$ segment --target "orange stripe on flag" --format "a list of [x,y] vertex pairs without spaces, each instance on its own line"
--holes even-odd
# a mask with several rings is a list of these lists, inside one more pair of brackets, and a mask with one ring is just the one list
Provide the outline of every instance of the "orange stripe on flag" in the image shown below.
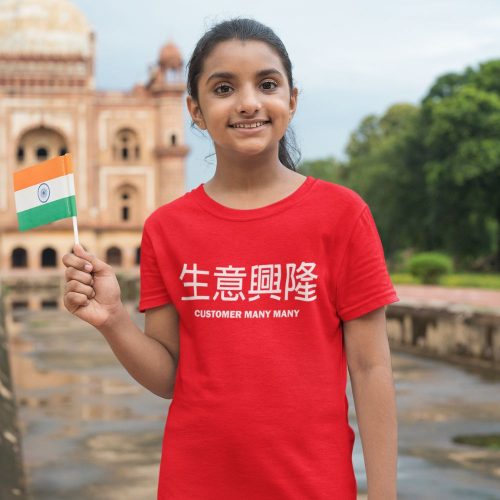
[[65,155],[53,158],[48,160],[26,168],[14,173],[14,192],[42,182],[58,177],[69,174],[74,172],[72,158],[70,152]]

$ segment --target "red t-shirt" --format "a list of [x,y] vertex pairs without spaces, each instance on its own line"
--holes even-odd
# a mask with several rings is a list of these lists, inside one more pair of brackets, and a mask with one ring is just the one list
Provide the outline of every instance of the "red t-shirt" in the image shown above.
[[308,176],[300,187],[282,200],[256,209],[233,209],[218,203],[205,193],[203,184],[155,210],[145,221],[141,249],[140,311],[172,302],[179,315],[180,352],[173,397],[164,428],[158,487],[158,500],[354,500],[358,491],[352,463],[354,432],[349,424],[346,385],[347,368],[342,323],[399,300],[386,268],[383,248],[370,209],[358,193],[343,186]]

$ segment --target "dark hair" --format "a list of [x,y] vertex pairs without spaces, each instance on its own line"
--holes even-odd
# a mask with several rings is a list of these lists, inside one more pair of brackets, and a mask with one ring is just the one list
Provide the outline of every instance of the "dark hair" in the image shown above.
[[[187,83],[188,94],[196,101],[198,101],[198,81],[203,68],[203,63],[218,43],[230,40],[255,40],[265,42],[276,51],[281,60],[287,76],[291,93],[294,86],[292,71],[292,65],[286,49],[280,38],[276,35],[272,29],[253,19],[245,18],[233,18],[221,22],[213,26],[201,37],[196,46],[187,65],[188,72]],[[283,165],[292,170],[296,170],[296,166],[301,156],[300,151],[296,144],[294,132],[289,125],[285,134],[279,141],[279,159]],[[296,161],[291,155],[293,149],[298,155]],[[190,125],[194,127],[194,121]]]

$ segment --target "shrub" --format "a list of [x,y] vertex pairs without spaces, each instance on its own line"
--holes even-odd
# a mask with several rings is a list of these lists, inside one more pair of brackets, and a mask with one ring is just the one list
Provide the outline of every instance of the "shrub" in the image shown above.
[[[406,248],[400,249],[395,251],[393,255],[392,262],[392,269],[389,268],[389,271],[398,272],[402,273],[407,272],[408,268],[408,264],[411,257],[415,254],[415,250],[412,248]],[[386,261],[388,260],[386,257]]]
[[441,276],[451,273],[453,270],[453,261],[448,255],[440,252],[425,252],[414,255],[409,261],[408,266],[410,273],[419,279],[422,284],[435,284],[439,283]]

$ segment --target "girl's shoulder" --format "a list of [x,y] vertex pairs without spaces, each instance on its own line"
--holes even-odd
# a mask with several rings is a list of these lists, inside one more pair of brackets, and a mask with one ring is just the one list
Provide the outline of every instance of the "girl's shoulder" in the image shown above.
[[324,208],[328,211],[329,208],[338,212],[350,213],[351,214],[360,213],[366,208],[367,204],[366,202],[358,192],[348,187],[334,182],[321,179],[316,179],[316,200],[324,205]]
[[165,223],[172,219],[172,217],[178,217],[182,218],[189,215],[190,207],[192,210],[192,202],[191,195],[194,189],[191,189],[178,197],[161,205],[152,211],[145,219],[144,225],[155,222]]

